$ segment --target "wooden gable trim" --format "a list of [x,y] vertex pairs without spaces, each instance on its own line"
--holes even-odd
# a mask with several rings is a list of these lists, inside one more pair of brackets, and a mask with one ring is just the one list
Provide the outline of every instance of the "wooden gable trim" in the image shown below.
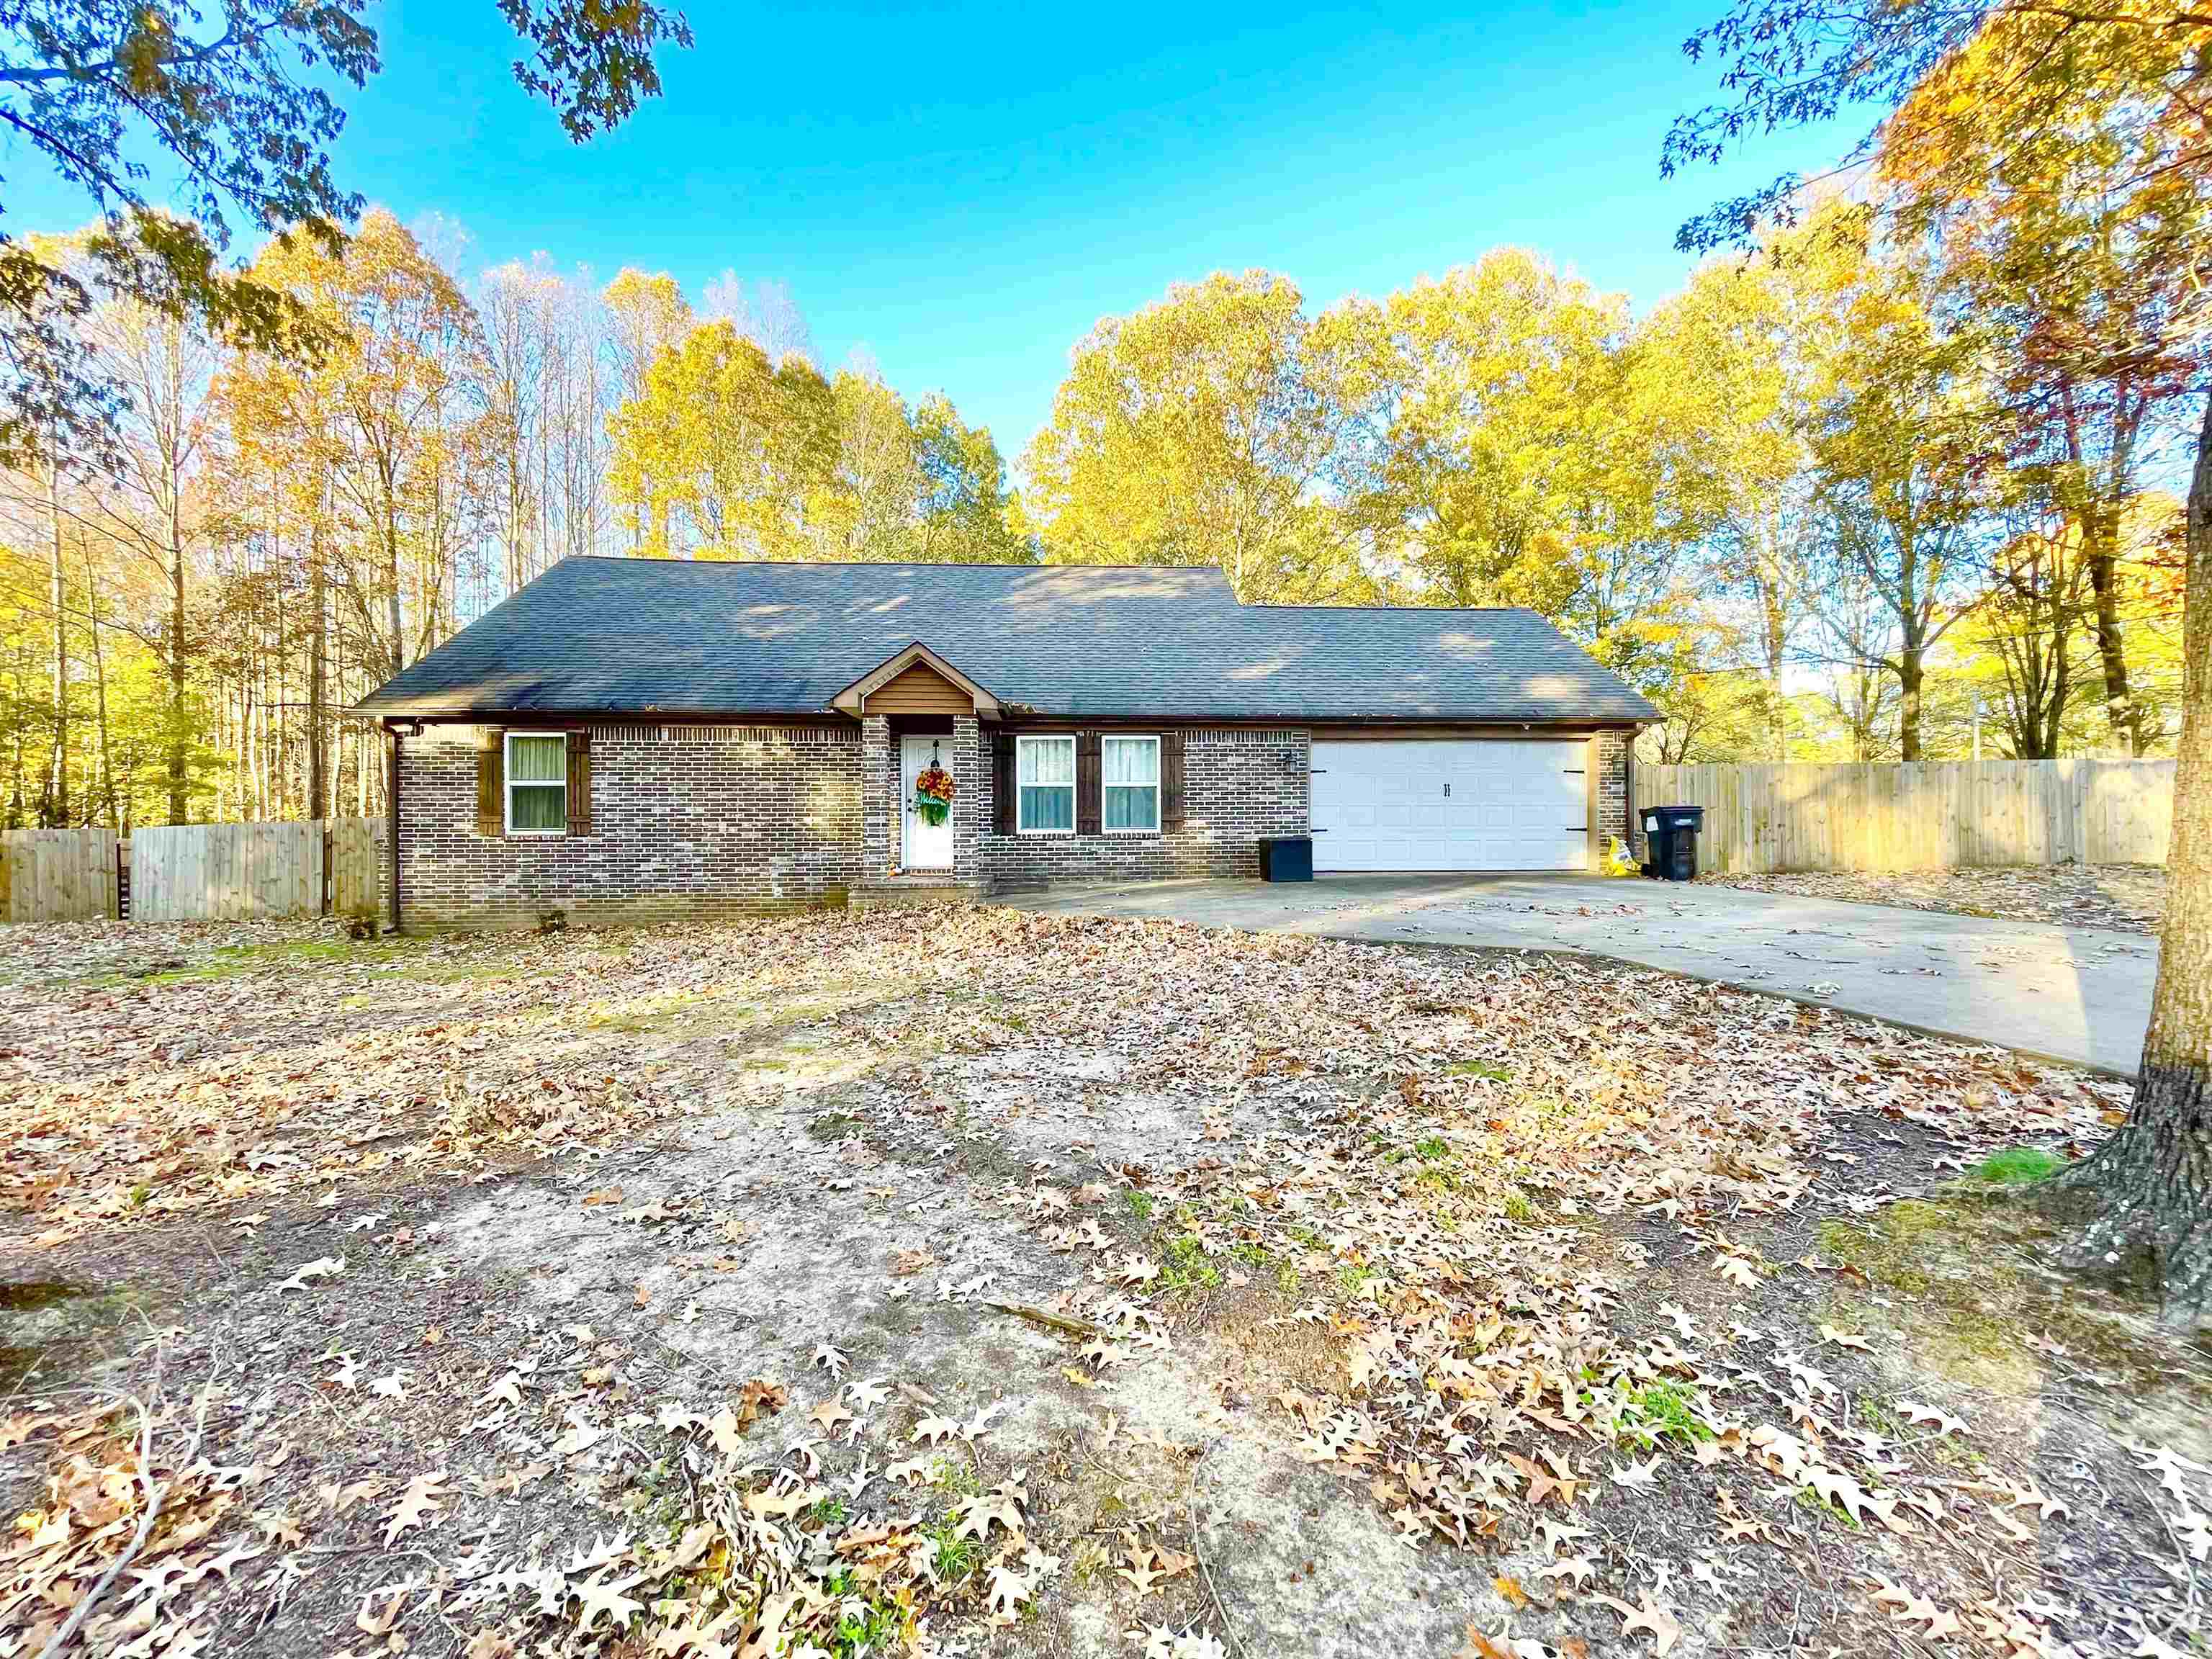
[[[998,698],[920,641],[915,641],[836,694],[830,706],[856,717],[870,712],[972,713],[981,717],[996,718],[1001,710]],[[927,708],[901,701],[902,696],[913,696],[919,688],[910,686],[905,694],[892,693],[892,707],[879,702],[872,710],[869,699],[880,696],[918,667],[945,685],[959,701],[934,693],[935,700]]]
[[972,713],[975,704],[971,695],[919,659],[866,696],[863,704],[867,714],[963,714]]

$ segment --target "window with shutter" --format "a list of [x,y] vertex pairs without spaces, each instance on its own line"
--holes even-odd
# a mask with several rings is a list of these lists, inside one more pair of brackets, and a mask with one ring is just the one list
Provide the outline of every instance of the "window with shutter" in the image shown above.
[[568,829],[568,735],[562,732],[510,732],[505,734],[505,830],[509,836],[565,834]]
[[1159,737],[1109,735],[1101,738],[1102,819],[1103,832],[1109,835],[1137,835],[1156,833],[1160,826],[1161,744]]
[[1012,835],[1018,833],[1017,738],[1014,733],[1001,730],[994,735],[994,815],[995,832],[1000,835]]
[[1096,731],[1079,733],[1076,741],[1076,831],[1079,835],[1093,836],[1102,833],[1101,787],[1101,737]]
[[484,728],[479,732],[477,761],[477,796],[475,829],[479,836],[498,837],[505,833],[504,747],[503,734],[498,728]]
[[1069,736],[1024,735],[1017,738],[1016,774],[1017,832],[1024,835],[1066,836],[1075,832],[1077,823],[1077,738]]
[[589,730],[579,730],[567,733],[567,797],[566,801],[567,832],[571,836],[587,836],[592,830],[591,736]]

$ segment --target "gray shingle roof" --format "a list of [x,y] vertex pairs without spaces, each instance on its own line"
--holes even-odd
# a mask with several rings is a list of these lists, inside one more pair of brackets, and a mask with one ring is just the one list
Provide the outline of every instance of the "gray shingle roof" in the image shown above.
[[376,715],[476,715],[498,713],[754,714],[823,712],[838,691],[908,644],[920,640],[1006,702],[1056,715],[1139,718],[1636,721],[1657,718],[1653,707],[1530,611],[1244,606],[1215,568],[732,562],[581,557],[562,562],[371,694],[360,707]]

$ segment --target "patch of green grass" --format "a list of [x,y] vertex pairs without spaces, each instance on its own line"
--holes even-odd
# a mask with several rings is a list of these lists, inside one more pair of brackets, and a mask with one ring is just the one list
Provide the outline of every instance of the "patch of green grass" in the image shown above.
[[958,1537],[953,1521],[949,1517],[924,1530],[924,1534],[935,1545],[934,1567],[940,1580],[956,1583],[968,1577],[981,1562],[981,1546],[977,1540]]
[[1878,1433],[1893,1439],[1905,1437],[1908,1427],[1885,1401],[1863,1395],[1857,1402],[1857,1414],[1862,1421]]
[[1137,1189],[1128,1189],[1123,1195],[1131,1214],[1139,1220],[1149,1219],[1156,1206],[1156,1200],[1152,1194]]
[[1206,1257],[1200,1240],[1185,1233],[1170,1240],[1163,1253],[1164,1259],[1160,1283],[1170,1294],[1186,1294],[1200,1289],[1211,1291],[1222,1283],[1220,1273]]
[[2032,1205],[1993,1204],[1962,1188],[1958,1197],[1898,1201],[1861,1220],[1827,1219],[1817,1231],[1821,1251],[1829,1259],[1856,1270],[1876,1296],[1856,1296],[1843,1278],[1820,1316],[1901,1343],[1912,1361],[1960,1382],[2019,1396],[2043,1387],[2047,1368],[2034,1347],[2037,1338],[2056,1339],[2078,1356],[2094,1356],[2102,1368],[2131,1373],[2144,1388],[2156,1388],[2170,1376],[2171,1367],[2156,1352],[2148,1303],[2133,1309],[2077,1281],[2054,1279],[2034,1264],[2051,1236],[2051,1220]]
[[665,1029],[677,1024],[709,999],[706,994],[695,991],[682,991],[635,998],[616,1006],[594,1009],[586,1014],[583,1023],[586,1029],[636,1034]]
[[1817,1231],[1822,1254],[1858,1268],[1880,1285],[1914,1296],[1925,1295],[1930,1286],[1928,1273],[1917,1264],[1916,1245],[1922,1234],[1932,1229],[1925,1216],[1935,1213],[1935,1206],[1918,1200],[1904,1200],[1887,1207],[1874,1227],[1838,1218],[1823,1219]]
[[258,971],[337,963],[429,983],[494,981],[513,977],[518,971],[512,963],[496,955],[457,958],[427,939],[398,938],[358,941],[318,937],[216,947],[205,959],[149,974],[113,973],[98,976],[89,982],[100,987],[161,986],[211,982]]
[[1452,1077],[1470,1076],[1487,1080],[1508,1081],[1512,1075],[1510,1070],[1480,1060],[1468,1060],[1452,1063],[1444,1068],[1444,1075]]
[[860,1119],[852,1113],[832,1111],[819,1115],[808,1122],[806,1132],[811,1138],[823,1141],[836,1141],[843,1139],[860,1127]]
[[825,1581],[833,1592],[846,1601],[836,1626],[828,1637],[829,1650],[835,1659],[876,1659],[902,1647],[911,1627],[910,1618],[894,1605],[857,1592],[850,1572],[842,1568]]
[[1795,1500],[1800,1507],[1838,1521],[1854,1531],[1859,1530],[1862,1525],[1849,1510],[1822,1497],[1811,1486],[1799,1486]]
[[1455,1155],[1448,1143],[1437,1137],[1431,1136],[1407,1146],[1388,1146],[1379,1153],[1379,1161],[1387,1166],[1395,1166],[1415,1158],[1424,1165],[1423,1178],[1427,1179],[1440,1172],[1441,1167],[1455,1162]]
[[1686,1446],[1715,1438],[1715,1430],[1697,1413],[1694,1395],[1685,1385],[1666,1378],[1624,1392],[1620,1397],[1620,1414],[1615,1424],[1615,1437],[1647,1450],[1671,1439]]
[[1286,1261],[1279,1264],[1276,1273],[1276,1281],[1279,1291],[1285,1296],[1296,1295],[1301,1287],[1302,1282],[1301,1276],[1295,1266]]
[[2027,1185],[2047,1180],[2066,1167],[2066,1159],[2039,1147],[2023,1146],[2006,1149],[1988,1157],[1968,1172],[1970,1179],[1994,1185],[2014,1186]]
[[833,1531],[842,1527],[849,1516],[848,1507],[842,1500],[833,1498],[824,1498],[815,1504],[807,1512],[809,1520],[814,1524]]
[[1509,1190],[1503,1200],[1503,1210],[1507,1218],[1514,1222],[1525,1224],[1537,1221],[1540,1213],[1533,1200],[1517,1187]]
[[969,1466],[947,1457],[939,1457],[933,1462],[926,1476],[927,1484],[938,1492],[957,1497],[974,1497],[981,1493],[981,1483],[975,1471]]
[[276,966],[344,958],[357,951],[371,960],[387,954],[387,948],[373,945],[356,946],[343,940],[317,939],[217,946],[205,960],[147,974],[118,973],[100,976],[94,983],[104,986],[165,986],[216,981]]
[[1310,1250],[1324,1250],[1327,1247],[1322,1236],[1315,1229],[1304,1224],[1293,1224],[1285,1230],[1288,1235],[1295,1243]]

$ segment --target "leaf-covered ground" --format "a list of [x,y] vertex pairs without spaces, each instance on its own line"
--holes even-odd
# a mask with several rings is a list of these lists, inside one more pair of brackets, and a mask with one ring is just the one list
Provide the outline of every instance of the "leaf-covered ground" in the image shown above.
[[710,930],[348,944],[312,929],[0,929],[0,1107],[8,1149],[0,1471],[15,1527],[0,1558],[0,1651],[39,1653],[64,1628],[83,1654],[1134,1655],[1139,1656],[1869,1653],[2156,1655],[2197,1651],[2212,1503],[2206,1356],[2133,1306],[2051,1273],[2035,1211],[1990,1197],[1969,1171],[2022,1176],[2092,1141],[2123,1097],[2115,1085],[1727,989],[1607,965],[985,912],[815,917]]
[[2163,922],[2166,875],[2162,866],[2063,865],[1874,872],[1815,872],[1761,875],[1705,875],[1700,881],[1750,890],[2073,927],[2112,929],[2155,936]]

